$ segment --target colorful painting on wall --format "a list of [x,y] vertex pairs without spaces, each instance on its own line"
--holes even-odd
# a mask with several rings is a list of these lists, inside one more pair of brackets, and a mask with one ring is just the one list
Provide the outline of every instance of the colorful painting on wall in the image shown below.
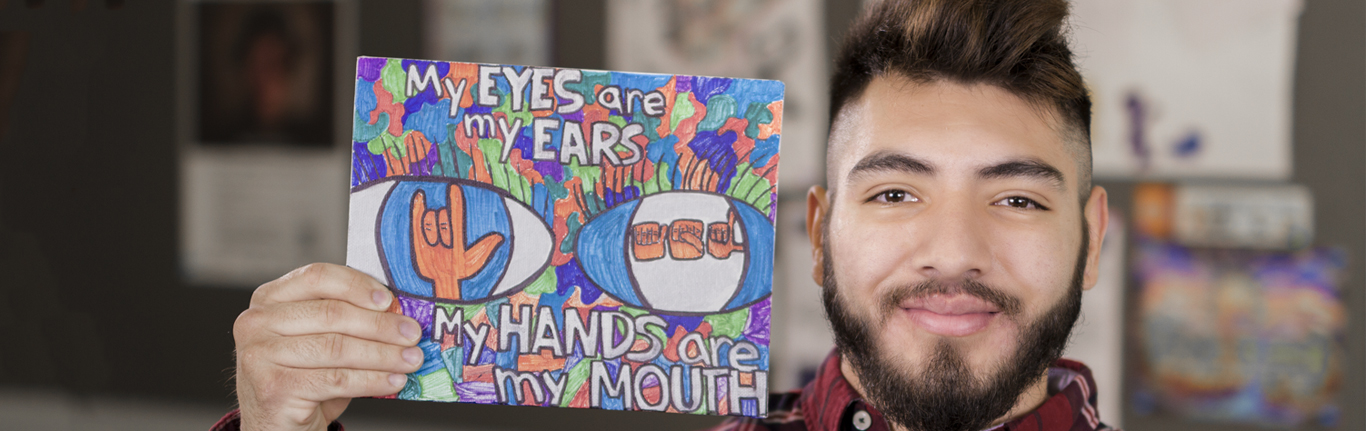
[[776,81],[361,57],[357,65],[350,214],[347,264],[384,281],[398,296],[394,309],[423,323],[425,361],[396,399],[756,416],[766,415],[778,154],[782,123],[783,83]]
[[1166,412],[1197,419],[1292,426],[1308,423],[1332,427],[1340,415],[1337,397],[1343,385],[1347,365],[1344,347],[1347,316],[1340,285],[1347,257],[1341,249],[1309,248],[1293,252],[1261,252],[1225,249],[1194,249],[1148,239],[1139,243],[1135,253],[1135,272],[1139,283],[1133,344],[1141,354],[1134,356],[1137,371],[1132,391],[1133,408],[1140,414]]

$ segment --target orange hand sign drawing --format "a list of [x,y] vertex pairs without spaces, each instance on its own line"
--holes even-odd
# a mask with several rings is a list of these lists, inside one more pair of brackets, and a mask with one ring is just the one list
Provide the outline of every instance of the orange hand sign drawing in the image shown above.
[[461,299],[460,281],[472,277],[484,267],[491,255],[504,240],[504,236],[495,232],[487,234],[475,241],[473,246],[465,247],[465,208],[462,189],[457,185],[448,185],[448,207],[434,210],[427,208],[425,193],[421,190],[416,191],[411,203],[412,225],[412,241],[415,261],[419,275],[434,282],[434,297],[457,300]]
[[632,250],[637,260],[646,261],[658,259],[663,257],[665,253],[665,238],[667,235],[668,226],[653,222],[647,222],[633,226],[632,237]]
[[734,234],[739,228],[737,225],[737,215],[733,209],[728,215],[728,221],[712,223],[708,226],[708,252],[714,257],[718,259],[725,259],[729,258],[732,252],[743,252],[745,244],[737,241]]
[[669,227],[668,240],[668,246],[671,256],[677,260],[692,260],[699,259],[703,256],[705,246],[703,222],[699,220],[682,219],[673,221]]

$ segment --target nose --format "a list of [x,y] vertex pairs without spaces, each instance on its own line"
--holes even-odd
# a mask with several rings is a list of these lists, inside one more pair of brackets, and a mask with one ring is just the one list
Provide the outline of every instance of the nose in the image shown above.
[[917,219],[911,233],[913,249],[910,255],[910,262],[922,276],[930,279],[965,280],[979,278],[991,265],[990,235],[984,209],[975,207],[968,199],[943,200],[929,206]]

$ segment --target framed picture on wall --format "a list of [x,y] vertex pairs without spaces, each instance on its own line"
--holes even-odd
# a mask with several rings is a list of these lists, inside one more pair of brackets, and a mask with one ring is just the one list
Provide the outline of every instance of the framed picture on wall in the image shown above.
[[349,134],[348,102],[353,89],[346,78],[353,73],[352,59],[356,55],[355,0],[316,1],[205,0],[181,2],[178,12],[178,132],[180,156],[180,259],[182,275],[193,285],[253,287],[309,262],[340,262],[344,259],[346,195],[344,184],[348,171],[346,138]]
[[198,35],[196,64],[198,113],[196,117],[195,141],[204,145],[275,145],[326,148],[334,145],[331,109],[334,102],[332,69],[334,53],[333,2],[201,2],[194,5],[194,19]]

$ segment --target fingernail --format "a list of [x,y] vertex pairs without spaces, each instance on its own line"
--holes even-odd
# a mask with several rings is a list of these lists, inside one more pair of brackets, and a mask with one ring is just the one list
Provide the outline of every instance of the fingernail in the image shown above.
[[397,387],[401,387],[406,385],[407,379],[405,375],[401,374],[391,374],[388,379],[392,386]]
[[375,304],[379,306],[388,306],[388,301],[389,296],[387,293],[380,291],[374,291],[372,294],[372,299]]
[[404,320],[406,321],[401,322],[399,329],[401,334],[405,339],[412,340],[416,340],[421,334],[421,330],[416,322]]
[[423,359],[423,354],[421,349],[416,347],[411,347],[404,350],[402,353],[404,360],[413,365],[417,365],[421,363]]

